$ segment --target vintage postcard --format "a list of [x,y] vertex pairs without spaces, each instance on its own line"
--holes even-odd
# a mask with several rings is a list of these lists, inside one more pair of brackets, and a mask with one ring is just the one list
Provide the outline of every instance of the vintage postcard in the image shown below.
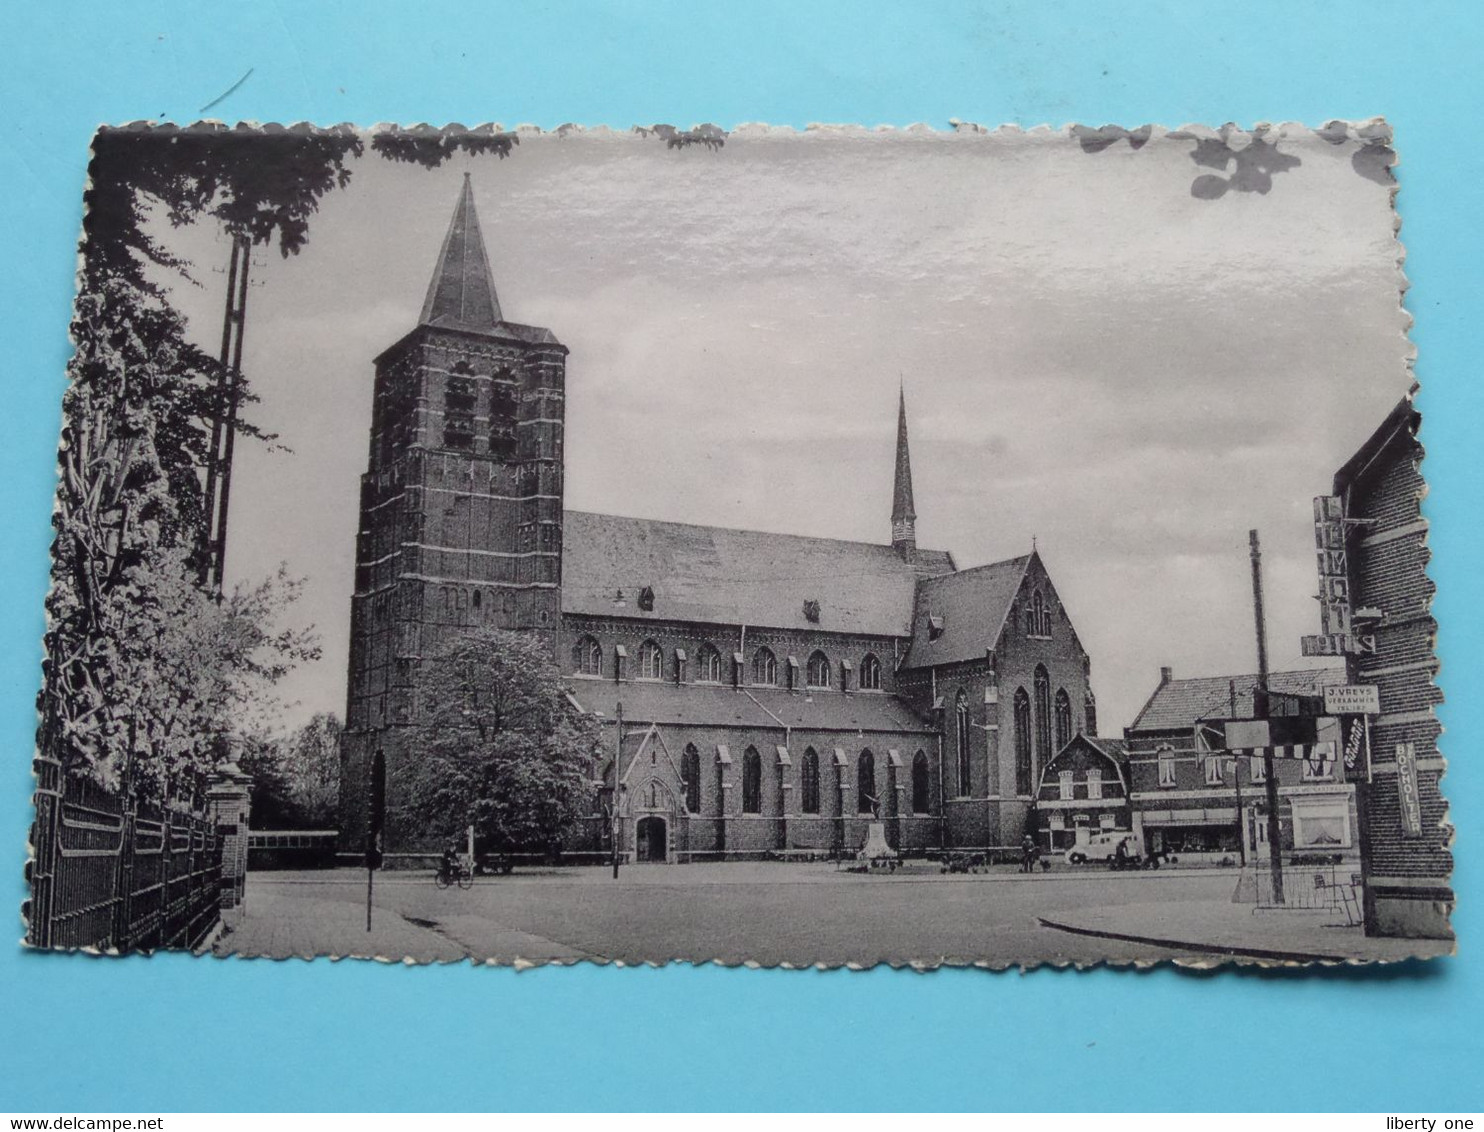
[[227,957],[362,956],[401,961],[704,963],[793,966],[1379,962],[1452,953],[1451,831],[1443,798],[1424,493],[1388,125],[1372,122],[1229,127],[578,129],[135,126],[101,129],[93,142],[61,445],[26,923],[31,946],[116,953],[180,947]]

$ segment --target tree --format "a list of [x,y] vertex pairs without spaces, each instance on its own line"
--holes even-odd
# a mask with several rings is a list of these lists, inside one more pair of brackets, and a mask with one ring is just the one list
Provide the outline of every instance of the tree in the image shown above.
[[568,697],[545,643],[537,635],[475,628],[451,640],[430,657],[421,690],[406,802],[392,820],[421,836],[455,839],[471,824],[483,844],[502,851],[520,847],[551,847],[559,843],[591,801],[591,782],[604,747],[598,720],[580,712]]
[[282,769],[292,799],[295,825],[301,828],[321,829],[332,828],[336,821],[339,796],[341,722],[333,713],[319,713],[290,737],[285,746]]
[[[200,574],[205,524],[204,478],[211,463],[221,364],[189,341],[185,322],[147,272],[151,265],[190,277],[191,267],[152,232],[149,218],[162,217],[177,228],[206,217],[255,245],[277,244],[284,257],[297,253],[307,241],[309,221],[326,194],[347,185],[365,142],[353,129],[140,125],[98,131],[90,164],[68,386],[65,396],[38,740],[43,753],[112,789],[126,780],[168,791],[181,775],[206,769],[221,759],[243,699],[316,652],[311,636],[274,628],[298,589],[285,575],[220,599],[189,581]],[[516,137],[490,130],[444,134],[427,130],[376,134],[371,146],[385,157],[435,167],[459,150],[508,156]],[[255,399],[239,374],[237,402]],[[262,436],[239,417],[237,431]]]

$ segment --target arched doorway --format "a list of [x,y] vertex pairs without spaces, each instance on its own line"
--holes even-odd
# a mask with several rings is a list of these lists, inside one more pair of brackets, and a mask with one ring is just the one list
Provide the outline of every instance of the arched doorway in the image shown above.
[[668,832],[666,818],[655,815],[640,817],[636,826],[636,859],[640,862],[664,862],[668,860]]

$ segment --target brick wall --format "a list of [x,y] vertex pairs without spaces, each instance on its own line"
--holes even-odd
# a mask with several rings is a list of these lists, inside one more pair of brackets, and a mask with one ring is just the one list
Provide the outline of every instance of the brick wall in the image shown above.
[[[1335,491],[1345,496],[1347,517],[1354,520],[1349,548],[1353,606],[1379,610],[1383,619],[1374,627],[1376,653],[1349,659],[1351,682],[1378,686],[1381,714],[1371,721],[1372,782],[1364,791],[1364,817],[1368,859],[1367,930],[1376,935],[1451,936],[1451,833],[1440,783],[1444,767],[1437,743],[1441,730],[1432,710],[1443,698],[1433,681],[1437,671],[1434,647],[1436,624],[1429,613],[1434,587],[1425,572],[1429,557],[1420,503],[1426,488],[1418,465],[1422,456],[1409,406],[1401,406],[1356,462],[1336,476]],[[1421,830],[1413,834],[1404,821],[1395,754],[1402,743],[1414,753]]]

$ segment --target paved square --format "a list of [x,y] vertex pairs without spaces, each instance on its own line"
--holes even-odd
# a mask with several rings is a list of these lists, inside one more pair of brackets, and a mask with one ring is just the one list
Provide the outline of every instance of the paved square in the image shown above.
[[1205,922],[1218,910],[1250,940],[1270,940],[1272,949],[1341,954],[1365,950],[1360,931],[1311,917],[1261,917],[1230,901],[1237,875],[1227,869],[1118,874],[1098,869],[1024,876],[1012,871],[966,876],[929,872],[884,876],[843,873],[828,865],[734,863],[684,866],[624,866],[617,881],[606,868],[562,869],[478,879],[471,890],[437,890],[427,872],[377,874],[372,934],[364,931],[365,874],[355,870],[315,873],[255,873],[250,877],[246,918],[218,946],[218,953],[247,955],[319,953],[446,961],[469,957],[506,963],[591,960],[636,963],[670,960],[803,966],[850,963],[1078,963],[1186,958],[1210,962],[1212,953],[1055,930],[1041,920],[1075,920],[1103,908],[1127,904],[1139,908],[1137,935],[1178,939],[1180,923]]

